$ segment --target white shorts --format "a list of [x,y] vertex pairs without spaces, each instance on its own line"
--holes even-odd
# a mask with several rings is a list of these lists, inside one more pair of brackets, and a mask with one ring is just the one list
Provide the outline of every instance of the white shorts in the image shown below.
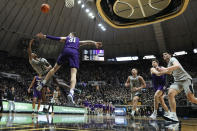
[[183,89],[186,95],[189,93],[195,94],[194,93],[193,84],[191,79],[187,79],[187,80],[175,82],[170,86],[170,89],[174,89],[180,93]]

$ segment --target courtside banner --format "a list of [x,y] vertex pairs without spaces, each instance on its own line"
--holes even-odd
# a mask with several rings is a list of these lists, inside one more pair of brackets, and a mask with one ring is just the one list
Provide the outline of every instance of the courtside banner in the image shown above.
[[[54,106],[54,112],[56,113],[77,114],[83,114],[87,113],[87,110],[85,108],[79,107],[70,107],[58,106]],[[18,112],[32,112],[32,105],[33,104],[29,103],[15,102],[15,111]],[[5,111],[9,111],[9,107],[8,102],[4,101],[3,102],[3,110]],[[41,104],[39,112],[40,111],[42,111],[44,106],[42,105]],[[50,112],[53,110],[50,108],[49,112]],[[36,108],[34,109],[37,109],[37,105],[36,103]],[[48,104],[47,107],[48,109]]]

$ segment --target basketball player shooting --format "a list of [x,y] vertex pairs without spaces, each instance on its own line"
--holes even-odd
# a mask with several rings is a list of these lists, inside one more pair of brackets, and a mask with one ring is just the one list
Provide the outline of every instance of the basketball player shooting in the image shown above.
[[72,32],[66,37],[58,37],[47,35],[41,34],[43,33],[39,33],[36,35],[38,38],[47,39],[45,38],[49,39],[59,41],[65,44],[63,50],[60,54],[55,65],[48,73],[44,79],[37,88],[37,90],[41,90],[43,87],[48,81],[58,70],[65,62],[67,59],[69,62],[70,69],[71,71],[70,88],[70,92],[68,96],[67,97],[70,104],[75,104],[74,99],[73,101],[74,90],[76,83],[77,68],[78,70],[79,68],[79,54],[78,50],[80,46],[91,45],[95,45],[96,47],[97,48],[102,47],[102,43],[89,40],[83,41],[79,41],[79,39],[74,32]]

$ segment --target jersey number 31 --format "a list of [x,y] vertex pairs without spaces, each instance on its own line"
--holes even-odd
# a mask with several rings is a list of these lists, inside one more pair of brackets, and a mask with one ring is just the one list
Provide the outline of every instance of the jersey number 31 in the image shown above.
[[75,43],[76,42],[76,38],[70,38],[69,42],[71,42]]

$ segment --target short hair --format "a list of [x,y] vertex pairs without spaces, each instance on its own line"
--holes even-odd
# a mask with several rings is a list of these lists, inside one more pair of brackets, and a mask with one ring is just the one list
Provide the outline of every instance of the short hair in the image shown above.
[[132,68],[131,70],[136,69],[134,70],[138,71],[137,68]]
[[159,61],[156,59],[152,59],[152,63],[154,61],[158,63],[159,65]]
[[69,32],[74,36],[76,36],[76,32]]
[[171,55],[173,54],[169,51],[165,51],[161,54],[166,53],[170,55]]

